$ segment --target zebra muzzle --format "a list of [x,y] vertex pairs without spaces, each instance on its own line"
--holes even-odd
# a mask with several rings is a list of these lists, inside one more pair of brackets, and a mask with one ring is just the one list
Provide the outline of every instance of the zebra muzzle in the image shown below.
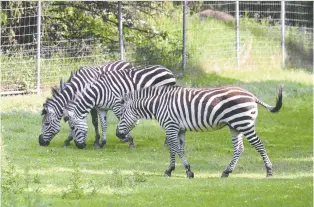
[[48,146],[50,143],[51,142],[43,139],[43,135],[41,134],[40,133],[38,140],[39,138],[39,142],[40,146]]
[[118,127],[116,130],[116,136],[120,139],[125,139],[125,135],[119,131]]

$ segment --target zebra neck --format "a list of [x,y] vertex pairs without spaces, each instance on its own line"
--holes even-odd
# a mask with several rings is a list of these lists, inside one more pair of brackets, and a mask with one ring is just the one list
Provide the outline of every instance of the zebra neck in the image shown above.
[[140,118],[150,119],[154,119],[156,116],[158,108],[155,101],[152,100],[142,99],[140,100],[139,100],[136,107],[142,113],[140,113],[142,117]]
[[49,106],[53,108],[58,115],[58,118],[60,118],[63,116],[63,112],[65,107],[74,96],[73,91],[74,90],[70,90],[70,86],[55,94],[53,94],[53,96],[49,101]]

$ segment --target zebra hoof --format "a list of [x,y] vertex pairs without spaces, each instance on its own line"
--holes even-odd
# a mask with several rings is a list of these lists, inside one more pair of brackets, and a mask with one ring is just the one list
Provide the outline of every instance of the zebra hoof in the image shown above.
[[130,143],[129,145],[129,149],[135,149],[135,147],[134,143]]
[[194,173],[191,171],[187,171],[186,173],[188,178],[191,178],[189,179],[194,178]]
[[267,172],[266,177],[272,177],[274,175],[272,173],[268,173]]
[[167,169],[164,174],[164,177],[171,177],[171,171],[167,171]]
[[65,142],[64,140],[64,145],[62,146],[66,147],[70,145],[70,141],[66,140]]
[[96,149],[100,149],[102,148],[98,145],[100,144],[94,143],[94,148]]
[[98,145],[100,149],[101,148],[105,145],[106,145],[106,140],[103,141]]
[[229,175],[229,171],[228,173],[224,172],[223,172],[221,176],[221,178],[227,178]]

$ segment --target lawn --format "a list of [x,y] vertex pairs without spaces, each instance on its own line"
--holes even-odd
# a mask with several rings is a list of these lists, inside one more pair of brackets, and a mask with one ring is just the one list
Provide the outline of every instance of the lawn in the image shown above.
[[1,97],[1,121],[2,133],[1,162],[2,206],[165,206],[309,206],[313,206],[313,117],[312,74],[299,71],[279,71],[261,70],[254,75],[253,71],[224,72],[217,74],[188,75],[180,79],[178,83],[191,86],[237,85],[249,90],[269,104],[274,105],[277,86],[281,83],[285,84],[283,95],[283,108],[279,113],[273,114],[260,106],[257,122],[257,132],[265,145],[273,165],[274,177],[265,178],[266,172],[261,156],[244,140],[245,149],[233,173],[226,179],[220,179],[221,173],[231,160],[233,151],[230,134],[227,128],[212,132],[188,132],[186,139],[186,156],[195,174],[195,179],[187,179],[181,160],[177,157],[176,170],[172,173],[172,177],[164,177],[163,173],[169,164],[169,151],[163,145],[165,134],[155,120],[143,120],[132,132],[136,144],[136,149],[128,149],[128,145],[119,141],[115,136],[116,119],[109,113],[108,141],[104,149],[96,150],[92,146],[94,135],[90,118],[89,123],[90,128],[87,140],[87,149],[78,150],[73,143],[67,148],[63,147],[63,143],[69,132],[67,124],[63,123],[61,130],[48,147],[39,147],[38,140],[42,120],[40,113],[43,102],[50,93],[46,92],[40,95]]

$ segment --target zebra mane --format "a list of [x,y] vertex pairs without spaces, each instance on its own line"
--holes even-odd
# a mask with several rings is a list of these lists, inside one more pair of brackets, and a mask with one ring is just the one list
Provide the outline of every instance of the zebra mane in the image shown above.
[[98,78],[97,76],[97,79],[91,82],[86,84],[84,88],[80,91],[77,91],[76,94],[73,99],[69,101],[69,106],[70,104],[72,105],[78,101],[79,99],[83,98],[84,94],[85,92],[86,94],[86,91],[90,90],[91,86],[95,83]]
[[70,76],[66,82],[67,83],[71,81],[78,72],[79,71],[83,69],[84,69],[84,67],[80,67],[79,70],[75,71],[71,71]]
[[[52,96],[55,96],[59,94],[62,89],[57,87],[52,87],[51,90]],[[50,98],[46,98],[46,100],[44,104],[42,105],[45,106],[54,99]]]
[[74,75],[74,72],[72,70],[70,76],[67,81],[68,82],[70,82]]
[[52,96],[54,96],[59,95],[62,90],[62,88],[60,87],[53,87],[51,88]]

